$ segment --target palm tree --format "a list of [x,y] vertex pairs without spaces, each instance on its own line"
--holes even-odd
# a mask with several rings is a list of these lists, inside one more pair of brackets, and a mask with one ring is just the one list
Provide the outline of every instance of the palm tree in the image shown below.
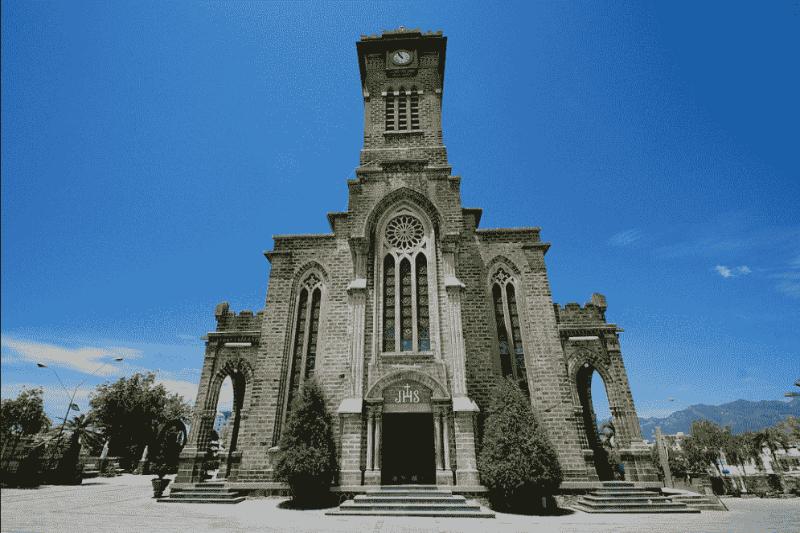
[[780,470],[780,465],[777,459],[776,452],[779,448],[785,449],[788,445],[788,439],[786,434],[777,428],[772,427],[756,432],[754,435],[755,444],[759,447],[759,451],[766,447],[769,449],[774,470]]
[[95,425],[91,415],[81,414],[67,421],[63,427],[63,434],[69,435],[66,443],[62,448],[61,441],[62,428],[59,428],[58,434],[51,439],[56,441],[52,456],[58,457],[54,474],[57,481],[64,483],[80,483],[81,469],[79,465],[80,452],[83,444],[95,449],[101,437],[101,433]]

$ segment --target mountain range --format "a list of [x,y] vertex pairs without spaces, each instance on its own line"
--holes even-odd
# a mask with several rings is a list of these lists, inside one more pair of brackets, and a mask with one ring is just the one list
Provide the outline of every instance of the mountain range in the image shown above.
[[709,420],[723,427],[730,426],[733,433],[737,434],[749,431],[755,431],[772,426],[784,420],[789,416],[800,417],[800,398],[795,398],[790,401],[767,400],[757,401],[738,400],[719,405],[696,404],[675,412],[663,418],[656,417],[639,418],[644,439],[651,441],[655,440],[655,427],[659,425],[663,434],[674,434],[678,432],[689,433],[693,421],[704,419]]

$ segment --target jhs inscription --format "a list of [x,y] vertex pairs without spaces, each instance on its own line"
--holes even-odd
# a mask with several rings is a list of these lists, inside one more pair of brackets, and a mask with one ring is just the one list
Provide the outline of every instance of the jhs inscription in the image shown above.
[[419,390],[415,389],[412,389],[410,385],[406,384],[405,386],[398,389],[397,394],[394,400],[394,403],[419,403],[420,399]]

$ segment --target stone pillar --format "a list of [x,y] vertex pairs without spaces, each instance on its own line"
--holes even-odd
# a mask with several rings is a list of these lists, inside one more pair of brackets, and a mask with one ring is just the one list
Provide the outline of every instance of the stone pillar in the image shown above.
[[195,483],[201,481],[204,474],[204,466],[206,452],[208,448],[210,435],[216,415],[216,409],[206,409],[195,412],[187,446],[182,451],[180,455],[179,468],[175,483]]
[[362,405],[360,400],[347,399],[342,401],[337,412],[340,422],[341,434],[340,439],[339,486],[360,486],[362,482],[361,455],[362,421]]
[[438,471],[442,470],[442,458],[441,460],[442,452],[442,445],[440,423],[441,414],[438,411],[434,411],[433,415],[434,427],[434,442],[435,458],[436,470]]
[[474,428],[474,416],[479,410],[476,404],[467,398],[454,398],[453,402],[456,456],[456,467],[455,476],[457,486],[476,486],[480,484],[477,468]]
[[664,482],[666,487],[674,487],[674,485],[668,461],[668,452],[665,440],[659,426],[656,426],[655,431],[657,451],[659,456],[659,461],[664,474]]
[[371,410],[367,413],[367,433],[366,468],[367,471],[373,471],[373,430],[374,432],[373,423],[373,414]]
[[448,303],[447,307],[450,337],[450,346],[452,353],[452,368],[451,383],[453,397],[466,397],[465,348],[461,311],[461,296],[465,286],[455,275],[455,247],[451,242],[449,246],[445,245],[443,255],[443,266]]
[[368,406],[367,417],[367,446],[366,455],[367,459],[364,476],[364,485],[379,485],[381,481],[380,458],[381,418],[381,407],[378,405]]
[[447,408],[439,408],[434,411],[434,415],[436,439],[436,464],[437,468],[436,475],[436,481],[437,485],[450,486],[454,484],[453,472],[450,465],[449,419],[448,419]]

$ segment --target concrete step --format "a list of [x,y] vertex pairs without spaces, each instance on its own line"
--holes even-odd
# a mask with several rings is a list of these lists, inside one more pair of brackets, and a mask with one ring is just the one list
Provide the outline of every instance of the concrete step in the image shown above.
[[368,490],[365,494],[372,496],[405,496],[409,497],[414,496],[438,496],[443,497],[452,495],[452,491],[441,490],[433,491],[401,490],[388,491],[376,490]]
[[467,499],[459,495],[402,496],[394,495],[379,495],[365,494],[355,496],[354,501],[360,503],[367,503],[371,502],[378,503],[394,502],[399,503],[429,503],[454,502],[465,503]]
[[239,493],[237,492],[214,494],[193,492],[194,491],[183,491],[179,492],[171,492],[169,497],[180,499],[200,499],[204,498],[209,499],[230,499],[239,497]]
[[340,505],[341,510],[361,509],[368,510],[462,510],[466,511],[475,510],[480,510],[480,506],[475,503],[456,502],[444,503],[409,503],[397,502],[375,503],[360,503],[349,500]]
[[634,482],[624,481],[605,481],[601,483],[605,487],[633,487],[635,486]]
[[481,510],[477,511],[448,511],[426,510],[394,510],[380,510],[376,511],[362,510],[342,510],[338,509],[326,512],[326,515],[335,516],[372,516],[435,517],[468,518],[495,518],[495,512]]
[[572,504],[572,508],[589,513],[676,513],[699,513],[699,510],[690,509],[684,506],[683,508],[677,507],[643,506],[627,506],[629,507],[620,506],[604,508],[598,508],[586,506],[581,503]]
[[653,503],[660,502],[673,503],[672,500],[666,497],[653,494],[654,495],[627,497],[607,497],[590,494],[583,497],[581,501],[585,502],[608,503],[614,503],[618,502],[627,503]]
[[591,494],[601,495],[606,496],[612,497],[643,496],[657,496],[662,495],[656,491],[640,490],[630,490],[622,491],[602,489],[599,489],[592,492]]
[[217,494],[234,493],[238,493],[238,491],[233,489],[223,488],[204,488],[193,487],[189,488],[183,488],[179,489],[177,488],[173,489],[172,493],[185,492],[189,492],[201,494]]
[[163,503],[203,503],[226,504],[237,504],[246,499],[243,495],[235,498],[226,498],[222,499],[212,498],[191,498],[181,499],[170,497],[160,498],[156,501]]
[[393,490],[438,490],[437,485],[431,484],[406,484],[402,485],[381,485],[380,490],[392,491]]
[[671,494],[669,496],[672,501],[683,503],[689,507],[692,508],[704,511],[728,511],[727,507],[724,504],[719,498],[715,496],[695,494]]

